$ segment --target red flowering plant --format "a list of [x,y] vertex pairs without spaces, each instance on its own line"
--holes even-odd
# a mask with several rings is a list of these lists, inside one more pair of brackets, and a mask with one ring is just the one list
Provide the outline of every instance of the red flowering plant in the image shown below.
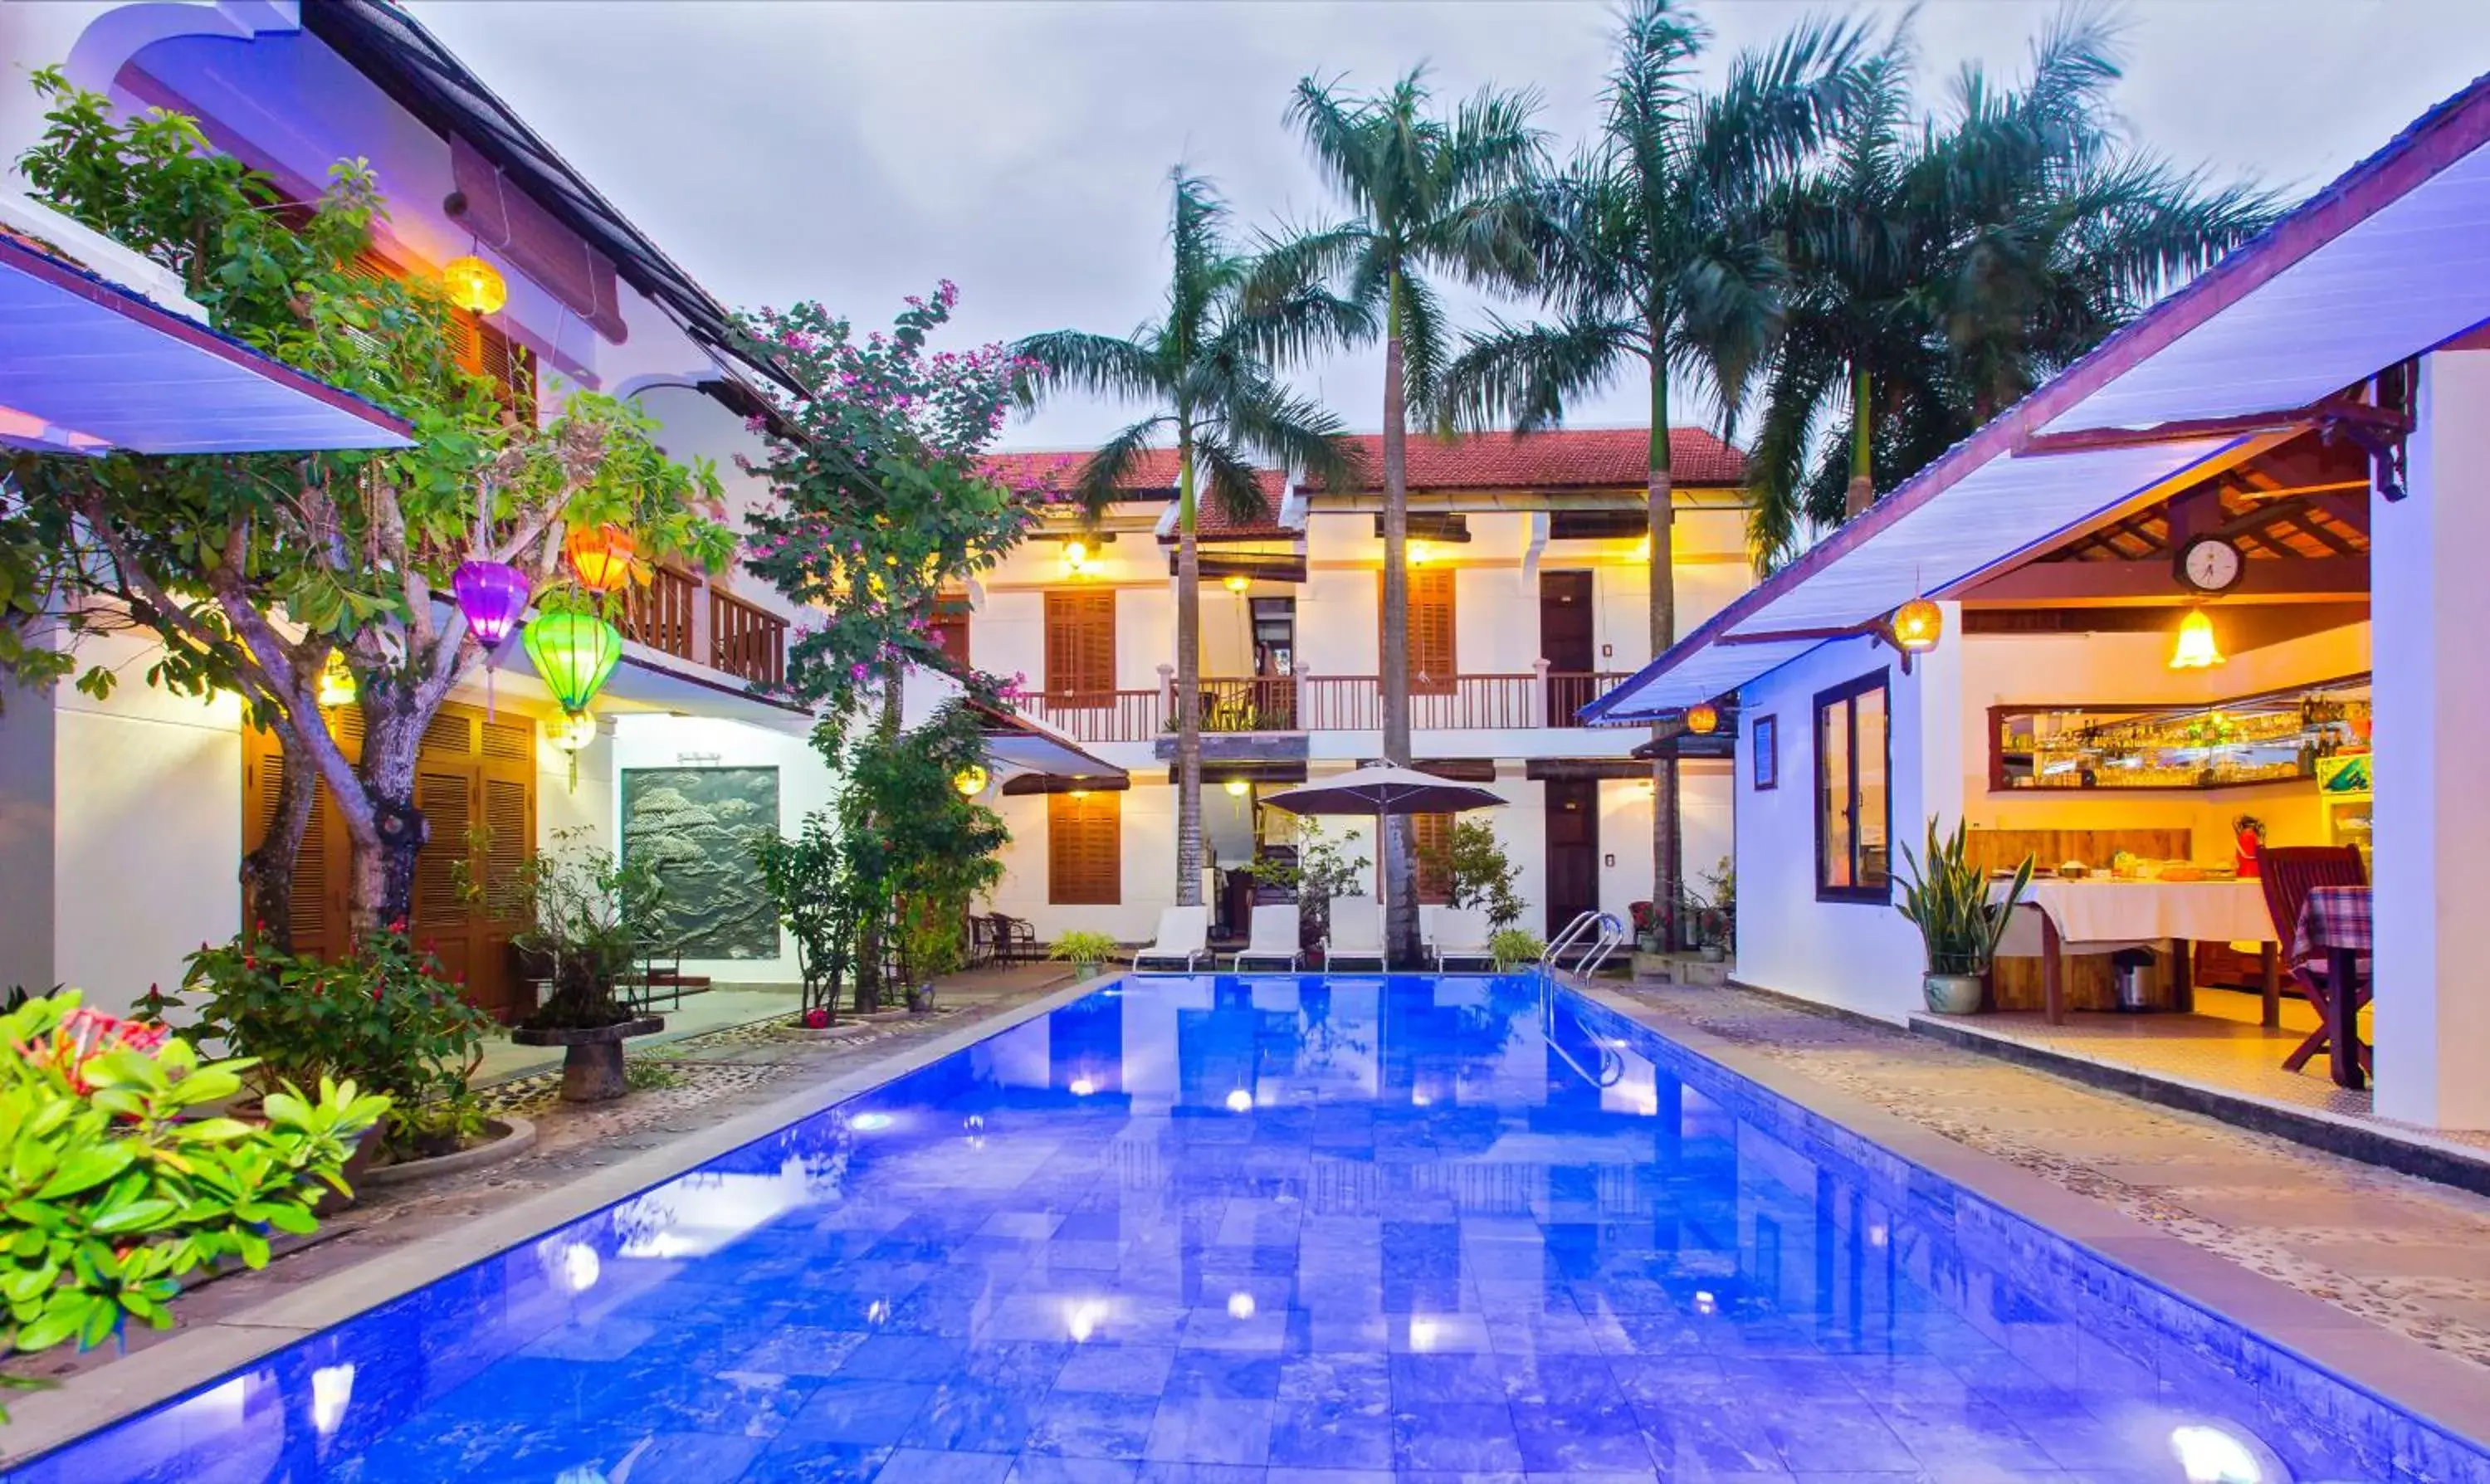
[[201,1051],[216,1048],[253,1060],[246,1084],[263,1094],[290,1082],[308,1086],[324,1078],[350,1079],[393,1100],[385,1149],[400,1158],[448,1150],[479,1131],[481,1120],[465,1084],[479,1060],[491,1019],[463,998],[429,948],[411,942],[400,923],[371,935],[355,954],[334,961],[278,950],[242,937],[222,946],[204,945],[188,959],[183,986],[170,995],[152,987],[139,1008]]
[[[387,1113],[389,1101],[346,1082],[320,1081],[316,1096],[289,1084],[267,1092],[259,1123],[204,1115],[206,1108],[236,1096],[254,1066],[248,1060],[208,1061],[159,1024],[113,1017],[85,1007],[74,990],[29,1000],[0,1017],[0,1207],[9,1214],[0,1250],[0,1356],[102,1343],[132,1318],[164,1328],[183,1275],[229,1260],[264,1266],[273,1232],[300,1235],[315,1230],[313,1203],[325,1185],[345,1191],[342,1170],[360,1136]],[[35,1382],[0,1374],[0,1384],[20,1388]]]
[[1038,484],[1017,487],[993,473],[981,457],[1003,424],[1028,364],[999,344],[959,351],[932,349],[928,341],[949,319],[958,292],[945,280],[931,301],[911,297],[890,331],[856,336],[849,321],[811,302],[746,314],[738,321],[747,350],[777,364],[801,392],[773,388],[774,415],[751,421],[766,442],[767,457],[743,466],[767,483],[771,499],[750,514],[745,565],[812,614],[789,647],[787,689],[838,717],[912,663],[959,668],[941,655],[930,632],[937,597],[997,564],[1028,531],[1051,495]]

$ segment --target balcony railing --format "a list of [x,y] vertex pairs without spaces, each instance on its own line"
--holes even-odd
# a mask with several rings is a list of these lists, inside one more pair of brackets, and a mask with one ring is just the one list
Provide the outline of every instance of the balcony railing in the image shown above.
[[[1381,730],[1381,686],[1379,677],[1300,675],[1292,677],[1205,678],[1202,684],[1202,728],[1207,733]],[[1570,673],[1528,673],[1461,676],[1433,687],[1413,685],[1410,721],[1414,730],[1515,730],[1575,726],[1578,710],[1629,677],[1623,672]],[[1023,693],[1015,703],[1020,711],[1083,742],[1153,742],[1173,730],[1175,714],[1172,686],[1142,689]]]
[[625,637],[659,653],[701,663],[765,687],[784,684],[787,621],[778,615],[708,585],[697,575],[661,566],[653,570],[648,584],[627,590],[620,627]]

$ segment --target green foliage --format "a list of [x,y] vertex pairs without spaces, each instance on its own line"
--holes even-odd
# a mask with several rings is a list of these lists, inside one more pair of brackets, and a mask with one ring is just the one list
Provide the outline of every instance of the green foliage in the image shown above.
[[789,646],[788,689],[841,717],[857,709],[870,686],[914,663],[954,670],[928,632],[934,602],[944,588],[995,566],[1036,518],[1031,495],[1007,488],[982,471],[977,458],[999,430],[1011,401],[1017,364],[1000,346],[935,353],[928,340],[949,318],[957,291],[944,281],[933,303],[912,298],[890,331],[857,338],[849,321],[811,302],[746,314],[739,322],[745,352],[773,361],[802,391],[768,387],[778,418],[753,420],[768,453],[748,471],[767,481],[773,499],[751,512],[746,565],[813,615]]
[[1987,874],[1966,859],[1967,824],[1959,824],[1950,838],[1939,833],[1937,817],[1931,815],[1926,829],[1925,863],[1903,845],[1906,872],[1898,911],[1921,929],[1930,975],[1979,975],[1988,970],[2012,912],[2029,886],[2036,862],[2027,854],[2000,900],[1990,902]]
[[808,814],[794,839],[770,835],[757,842],[756,858],[767,889],[784,925],[796,946],[805,1010],[822,1009],[835,1021],[838,1001],[855,958],[855,934],[866,906],[854,887],[854,872],[832,817],[824,810]]
[[10,1217],[0,1249],[0,1329],[8,1352],[32,1354],[69,1342],[90,1347],[114,1335],[131,1317],[158,1328],[171,1325],[169,1307],[185,1275],[230,1258],[259,1268],[270,1256],[270,1233],[307,1234],[316,1228],[311,1206],[323,1185],[345,1191],[341,1171],[361,1135],[387,1112],[389,1099],[324,1079],[315,1097],[289,1086],[266,1097],[264,1125],[204,1113],[242,1091],[249,1061],[202,1062],[191,1045],[157,1027],[97,1014],[69,992],[33,1000],[0,1019],[0,1197]]
[[1059,935],[1050,950],[1050,959],[1073,964],[1084,973],[1093,972],[1101,965],[1115,957],[1118,946],[1110,934],[1085,930],[1072,930]]
[[333,961],[256,946],[242,938],[189,954],[182,987],[169,995],[152,986],[138,1009],[202,1053],[213,1048],[253,1063],[245,1081],[263,1097],[286,1087],[348,1081],[391,1099],[390,1147],[402,1155],[452,1145],[475,1118],[465,1082],[479,1062],[491,1021],[445,978],[438,960],[398,932],[384,931],[370,936],[354,956]]
[[636,1058],[626,1062],[624,1068],[624,1083],[627,1090],[634,1091],[670,1090],[684,1085],[685,1078],[681,1070],[659,1062]]
[[1701,875],[1702,890],[1689,889],[1682,894],[1681,920],[1691,928],[1695,946],[1727,946],[1735,942],[1736,882],[1734,861],[1723,856],[1713,871]]
[[1504,973],[1538,961],[1547,946],[1538,936],[1523,929],[1506,928],[1492,934],[1489,943],[1489,949],[1497,972]]
[[1334,896],[1360,894],[1372,880],[1372,859],[1363,856],[1349,856],[1346,840],[1329,836],[1317,819],[1308,816],[1297,821],[1295,858],[1261,855],[1247,868],[1259,883],[1293,891],[1300,910],[1301,932],[1315,942],[1328,926],[1328,907]]
[[1492,827],[1483,820],[1458,819],[1443,848],[1420,852],[1421,862],[1427,869],[1443,874],[1448,882],[1448,905],[1458,909],[1485,909],[1493,927],[1503,928],[1519,920],[1526,909],[1517,887],[1517,873]]
[[[972,899],[992,891],[1004,874],[998,854],[1009,837],[999,813],[959,792],[953,781],[967,768],[982,765],[985,739],[978,713],[964,701],[954,699],[919,727],[905,734],[876,726],[842,743],[826,723],[815,739],[845,775],[837,807],[839,844],[847,858],[850,889],[856,895],[858,931],[878,943],[894,934],[900,953],[894,969],[907,983],[942,970],[909,958],[910,951],[944,951],[926,924],[962,921]],[[883,967],[873,954],[859,953],[858,1002],[870,1009],[879,1004]]]
[[540,959],[554,988],[524,1025],[535,1030],[592,1029],[631,1020],[633,1012],[616,998],[616,988],[655,936],[663,888],[654,867],[644,858],[623,858],[600,844],[596,832],[585,827],[554,831],[550,844],[492,883],[466,887],[472,898],[484,900],[495,917],[528,924],[510,939],[514,946]]

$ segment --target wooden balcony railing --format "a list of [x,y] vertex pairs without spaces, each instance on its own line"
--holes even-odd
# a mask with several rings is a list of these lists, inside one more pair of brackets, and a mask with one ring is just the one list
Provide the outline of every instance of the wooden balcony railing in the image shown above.
[[[1377,676],[1303,676],[1203,679],[1202,727],[1205,733],[1328,731],[1375,731],[1381,728],[1381,688]],[[1413,693],[1411,721],[1415,730],[1515,730],[1575,726],[1578,710],[1629,677],[1623,673],[1462,675],[1440,688]],[[1013,703],[1018,710],[1082,742],[1147,742],[1170,734],[1176,713],[1171,687],[1023,694]]]
[[764,687],[784,684],[787,621],[776,614],[708,585],[699,575],[659,566],[647,584],[626,590],[620,628],[626,638],[664,655],[709,666]]
[[787,621],[776,614],[712,588],[709,593],[711,667],[761,686],[774,687],[784,684]]

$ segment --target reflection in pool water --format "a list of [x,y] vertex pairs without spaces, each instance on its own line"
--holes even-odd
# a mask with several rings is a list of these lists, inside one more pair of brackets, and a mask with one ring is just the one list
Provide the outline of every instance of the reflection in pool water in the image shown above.
[[1207,978],[1136,979],[1026,1023],[861,1098],[298,1345],[264,1363],[9,1475],[25,1483],[507,1480],[727,1484],[1259,1484],[1263,1468],[1428,1476],[1594,1472],[1661,1480],[1986,1479],[2236,1484],[2490,1477],[2477,1452],[1610,1014],[1527,978]]

